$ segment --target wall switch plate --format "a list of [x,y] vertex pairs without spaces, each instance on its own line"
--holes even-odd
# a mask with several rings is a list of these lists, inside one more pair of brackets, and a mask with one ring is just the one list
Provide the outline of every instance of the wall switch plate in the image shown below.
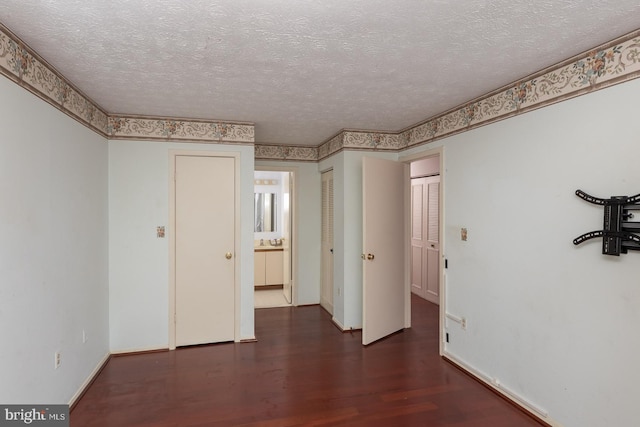
[[163,226],[158,226],[156,230],[157,234],[157,238],[164,238],[165,236],[165,227]]
[[467,241],[467,234],[468,236],[467,228],[461,228],[461,240],[463,241]]

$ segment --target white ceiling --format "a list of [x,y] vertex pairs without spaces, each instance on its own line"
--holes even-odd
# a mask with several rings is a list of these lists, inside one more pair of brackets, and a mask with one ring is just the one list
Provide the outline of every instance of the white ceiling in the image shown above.
[[255,122],[256,142],[295,145],[318,145],[344,128],[398,131],[584,51],[640,28],[640,2],[636,0],[392,0],[1,0],[0,21],[5,25],[108,113],[244,121]]

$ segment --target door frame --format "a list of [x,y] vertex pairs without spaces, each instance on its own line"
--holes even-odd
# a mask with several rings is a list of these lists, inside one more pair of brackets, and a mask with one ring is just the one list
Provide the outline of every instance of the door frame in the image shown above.
[[[235,200],[235,218],[240,218],[241,207],[240,200],[241,189],[240,185],[241,181],[240,167],[241,153],[237,152],[203,151],[177,150],[170,148],[169,153],[169,225],[168,229],[169,247],[169,293],[168,297],[169,325],[169,350],[176,350],[176,276],[175,265],[176,259],[175,248],[176,244],[175,227],[175,184],[176,156],[211,157],[222,157],[234,159],[235,186],[234,190]],[[234,226],[234,322],[234,341],[239,341],[240,333],[240,314],[241,310],[240,303],[240,291],[241,259],[240,255],[241,243],[241,220],[236,220]]]
[[[439,229],[438,229],[440,245],[440,267],[438,284],[439,290],[439,352],[440,356],[444,355],[445,333],[446,297],[446,279],[445,260],[446,256],[445,225],[445,196],[444,198],[445,189],[446,171],[444,167],[445,154],[445,150],[443,146],[409,155],[399,156],[399,161],[408,164],[412,162],[432,157],[439,156],[440,180],[439,203]],[[411,324],[411,278],[409,273],[406,278],[407,306],[405,312],[407,317],[404,322],[410,326]],[[411,232],[410,226],[405,231],[405,251],[410,252],[405,257],[405,264],[410,265]],[[411,201],[409,196],[405,202],[405,217],[408,225],[410,224],[411,214]],[[405,183],[405,191],[411,192],[411,180],[410,175]]]
[[298,186],[297,182],[298,178],[299,168],[295,166],[281,166],[257,165],[254,165],[254,171],[263,171],[288,172],[291,174],[290,187],[291,198],[290,203],[290,228],[291,236],[290,247],[291,283],[291,306],[298,306],[297,294],[298,278],[298,233],[297,226],[298,222],[297,218],[298,206]]

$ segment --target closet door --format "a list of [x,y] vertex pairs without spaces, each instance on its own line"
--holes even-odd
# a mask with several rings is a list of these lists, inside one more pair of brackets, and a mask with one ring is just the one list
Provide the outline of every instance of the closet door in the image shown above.
[[415,178],[411,180],[411,269],[411,289],[413,293],[433,303],[439,304],[439,260],[440,256],[439,239],[439,196],[440,176],[432,176],[431,177]]
[[234,246],[235,220],[235,159],[230,157],[220,157],[177,155],[175,159],[175,298],[175,344],[179,346],[229,341],[234,340],[235,328],[235,250]]
[[425,197],[426,187],[425,178],[413,178],[411,181],[411,291],[422,298],[426,300],[426,281],[424,275],[426,268],[425,264],[427,241],[425,226],[426,221],[425,216]]
[[425,298],[431,302],[439,305],[439,271],[440,261],[439,222],[439,203],[440,177],[437,176],[425,178],[425,188],[426,192],[425,197],[426,204],[425,208],[426,230],[426,256],[425,265],[426,269],[424,276],[426,279],[424,287],[425,291]]
[[333,241],[334,220],[333,197],[333,170],[322,173],[322,211],[321,216],[322,220],[321,231],[321,306],[331,314],[333,314]]

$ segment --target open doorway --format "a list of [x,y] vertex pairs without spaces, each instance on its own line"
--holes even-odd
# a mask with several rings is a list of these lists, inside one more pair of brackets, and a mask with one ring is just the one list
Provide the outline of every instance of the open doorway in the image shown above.
[[267,308],[289,306],[293,304],[294,296],[294,286],[292,266],[293,242],[293,172],[289,171],[265,170],[255,170],[254,176],[254,308]]
[[[411,327],[412,322],[411,261],[411,185],[410,166],[412,162],[431,157],[436,157],[435,161],[442,170],[442,148],[417,154],[401,157],[396,161],[379,157],[362,157],[363,231],[362,259],[363,263],[363,290],[362,329],[363,345],[368,345],[398,330]],[[439,253],[434,260],[437,265],[435,291],[439,296],[439,304],[431,304],[439,315],[439,325],[443,325],[442,307],[444,306],[443,277],[444,266],[442,257]],[[437,203],[438,221],[432,222],[433,236],[439,243],[443,234],[442,212],[443,208],[441,190],[431,192]],[[439,327],[440,351],[442,352],[443,331]],[[402,283],[397,281],[398,277],[403,277]]]
[[[445,340],[446,275],[445,264],[444,216],[444,189],[445,171],[443,166],[444,162],[444,151],[442,147],[420,153],[402,157],[398,160],[410,166],[410,172],[407,176],[406,185],[407,202],[405,206],[405,217],[407,222],[406,233],[407,260],[405,265],[408,270],[406,288],[407,300],[411,301],[416,298],[427,301],[431,304],[437,304],[438,321],[439,349],[441,356],[444,352]],[[422,201],[426,198],[437,203],[437,210],[433,204],[431,210],[422,208],[422,218],[413,215],[412,203],[414,196]],[[413,222],[420,220],[421,229],[428,235],[423,238],[424,244],[427,248],[419,251],[414,250],[414,240],[415,232]],[[414,188],[412,178],[434,177],[438,179],[426,180],[423,185],[431,186],[431,192],[424,188]],[[416,291],[418,287],[426,293],[427,289],[431,288],[431,299],[425,298]],[[425,284],[416,285],[418,278],[432,281],[429,285]],[[411,316],[412,304],[408,301],[409,316]],[[431,222],[425,221],[424,215],[431,216]],[[425,257],[424,250],[433,250]],[[416,269],[418,274],[413,275]]]
[[439,228],[440,160],[439,155],[413,161],[410,165],[411,189],[411,242],[410,259],[411,265],[410,270],[411,292],[423,299],[435,304],[439,304],[440,250]]

